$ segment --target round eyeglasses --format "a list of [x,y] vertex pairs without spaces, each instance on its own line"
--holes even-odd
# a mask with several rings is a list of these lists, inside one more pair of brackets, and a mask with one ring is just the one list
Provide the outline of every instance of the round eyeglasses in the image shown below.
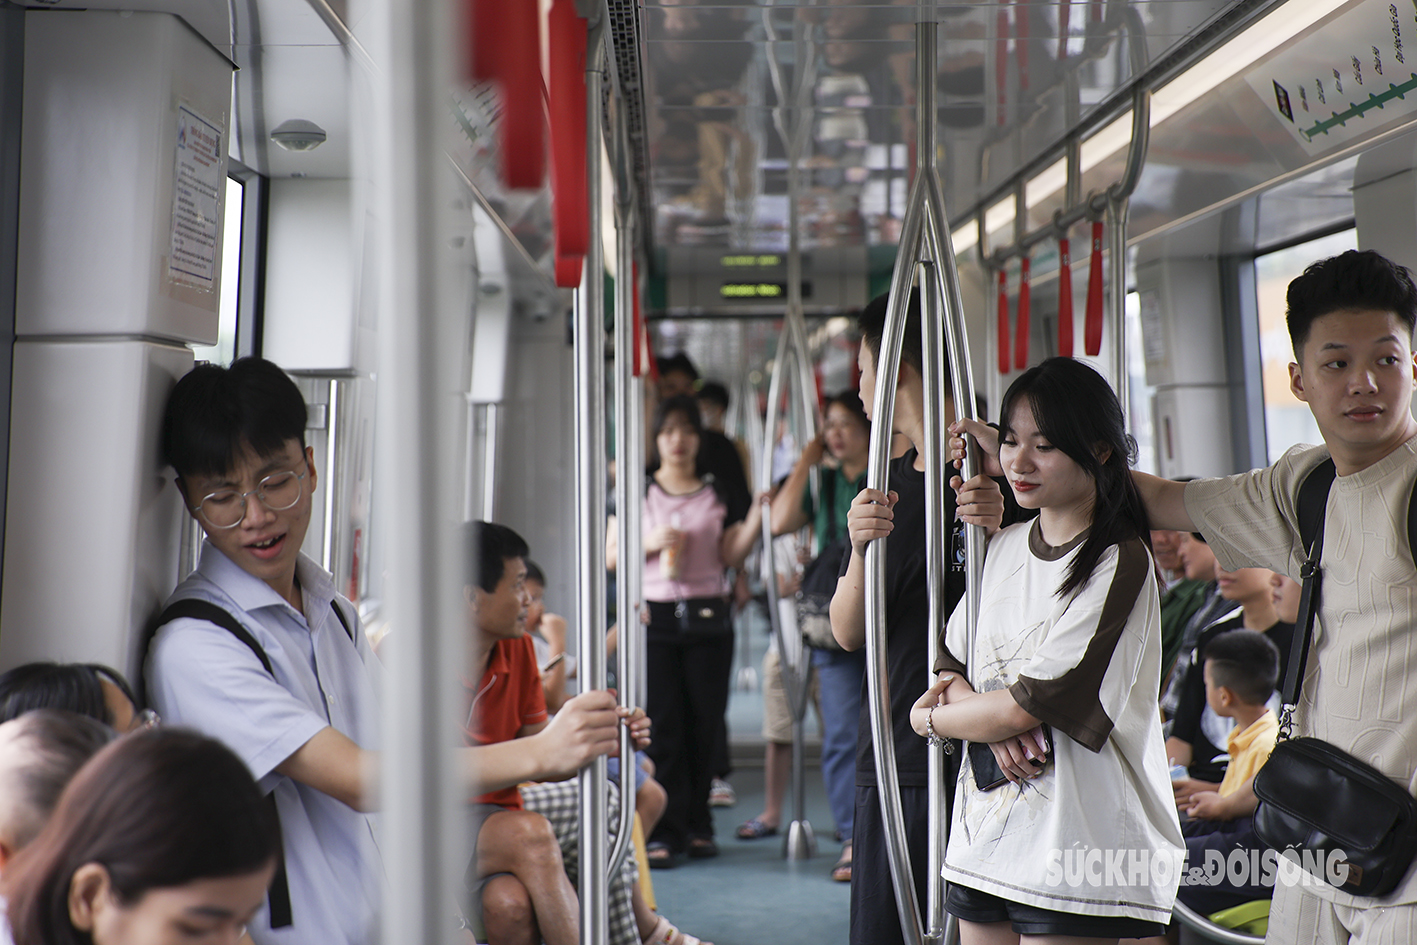
[[253,495],[268,509],[275,512],[286,510],[294,506],[302,496],[305,473],[291,470],[267,476],[259,482],[256,489],[245,492],[225,490],[206,495],[193,510],[199,513],[209,526],[218,529],[229,529],[238,526],[245,519],[247,507],[247,497]]

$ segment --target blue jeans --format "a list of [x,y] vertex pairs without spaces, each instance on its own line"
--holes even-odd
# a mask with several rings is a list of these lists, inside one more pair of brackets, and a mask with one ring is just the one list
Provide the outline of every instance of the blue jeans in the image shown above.
[[852,838],[855,801],[855,767],[859,719],[862,708],[861,694],[866,662],[865,651],[843,652],[813,649],[812,661],[817,671],[820,690],[820,710],[823,726],[822,773],[833,818],[844,841]]

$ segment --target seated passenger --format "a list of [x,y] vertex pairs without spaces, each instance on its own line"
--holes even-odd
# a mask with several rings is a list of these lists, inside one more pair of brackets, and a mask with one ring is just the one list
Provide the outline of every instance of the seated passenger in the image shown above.
[[44,708],[60,709],[96,719],[121,734],[155,720],[154,714],[137,710],[137,700],[128,681],[116,670],[100,664],[34,662],[13,668],[0,675],[0,722],[9,721],[33,709]]
[[1206,582],[1205,596],[1182,629],[1168,677],[1163,676],[1161,705],[1164,719],[1171,719],[1174,715],[1180,698],[1181,682],[1189,665],[1190,657],[1201,630],[1236,610],[1236,604],[1220,595],[1217,579],[1215,555],[1199,533],[1182,533],[1179,554],[1186,578]]
[[261,906],[277,866],[280,837],[271,809],[240,759],[219,743],[184,729],[155,729],[126,736],[103,749],[78,772],[64,791],[48,823],[7,869],[4,885],[16,945],[144,945],[181,936],[234,942]]
[[[1217,715],[1234,722],[1226,740],[1230,763],[1217,790],[1193,792],[1182,809],[1193,818],[1182,823],[1188,854],[1188,868],[1206,866],[1206,852],[1214,850],[1227,858],[1232,850],[1262,850],[1263,845],[1253,830],[1252,816],[1257,805],[1252,780],[1275,746],[1279,724],[1267,704],[1280,674],[1280,650],[1266,634],[1244,629],[1225,633],[1210,641],[1205,650],[1203,667],[1205,699]],[[1204,916],[1254,899],[1270,898],[1274,890],[1252,875],[1248,883],[1236,885],[1228,874],[1212,877],[1208,869],[1206,884],[1183,884],[1178,893],[1179,899]]]
[[[526,587],[526,542],[511,529],[494,523],[474,522],[466,526],[466,552],[473,579],[463,593],[468,605],[474,671],[464,682],[467,691],[466,738],[470,745],[491,746],[537,736],[550,725],[531,641],[523,629],[529,598]],[[579,907],[574,881],[579,859],[578,786],[573,780],[523,786],[507,785],[473,799],[475,855],[468,871],[469,908],[475,915],[490,893],[485,881],[496,879],[502,888],[495,890],[497,897],[515,899],[520,891],[501,874],[511,874],[529,903],[534,942],[544,940],[547,945],[575,945],[579,939]],[[610,941],[616,945],[699,945],[699,940],[683,934],[648,908],[640,897],[634,858],[627,856],[622,871],[609,881]],[[623,714],[638,742],[648,743],[648,721],[639,710],[632,714],[610,707],[595,710],[615,724]],[[561,722],[575,707],[605,694],[591,691],[569,700],[555,721]],[[617,827],[618,792],[611,790],[610,828]],[[489,926],[488,938],[498,941]]]
[[56,709],[37,709],[0,724],[0,875],[20,850],[31,843],[49,818],[65,786],[84,763],[114,738],[114,732],[109,727],[88,717]]
[[1166,590],[1161,600],[1162,640],[1162,681],[1168,677],[1180,648],[1182,634],[1190,619],[1206,599],[1206,582],[1186,577],[1180,550],[1183,533],[1165,530],[1151,530],[1151,539],[1155,561],[1165,583]]
[[1187,765],[1191,778],[1173,782],[1178,803],[1182,803],[1195,791],[1213,790],[1226,772],[1225,739],[1231,727],[1229,722],[1215,713],[1207,704],[1201,670],[1208,645],[1222,635],[1242,628],[1265,634],[1278,649],[1282,675],[1294,632],[1294,614],[1280,615],[1274,601],[1274,572],[1260,568],[1247,568],[1232,572],[1217,568],[1220,596],[1240,604],[1240,613],[1210,625],[1201,632],[1192,651],[1183,660],[1189,667],[1184,678],[1179,681],[1179,700],[1167,741],[1167,752],[1171,765]]

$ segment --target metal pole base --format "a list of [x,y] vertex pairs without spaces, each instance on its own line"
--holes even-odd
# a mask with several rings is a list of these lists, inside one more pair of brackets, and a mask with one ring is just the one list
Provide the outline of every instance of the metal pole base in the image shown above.
[[783,843],[783,855],[785,859],[793,861],[809,859],[815,856],[817,849],[814,833],[809,821],[805,820],[794,820],[788,825]]

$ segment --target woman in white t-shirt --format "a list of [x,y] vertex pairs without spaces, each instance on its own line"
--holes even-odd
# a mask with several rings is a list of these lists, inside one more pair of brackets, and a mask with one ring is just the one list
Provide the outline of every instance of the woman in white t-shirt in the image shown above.
[[945,865],[949,911],[960,919],[963,945],[1077,936],[1100,942],[1159,934],[1170,917],[1184,849],[1171,792],[1157,703],[1160,669],[1159,588],[1148,546],[1149,524],[1127,467],[1136,445],[1126,433],[1118,399],[1097,371],[1070,358],[1053,358],[1022,374],[1002,401],[999,460],[1020,507],[1039,510],[1038,518],[1003,529],[989,543],[974,651],[969,651],[965,608],[957,608],[947,629],[946,646],[968,666],[968,679],[944,674],[912,709],[911,724],[921,736],[965,739],[970,743],[960,769]]

